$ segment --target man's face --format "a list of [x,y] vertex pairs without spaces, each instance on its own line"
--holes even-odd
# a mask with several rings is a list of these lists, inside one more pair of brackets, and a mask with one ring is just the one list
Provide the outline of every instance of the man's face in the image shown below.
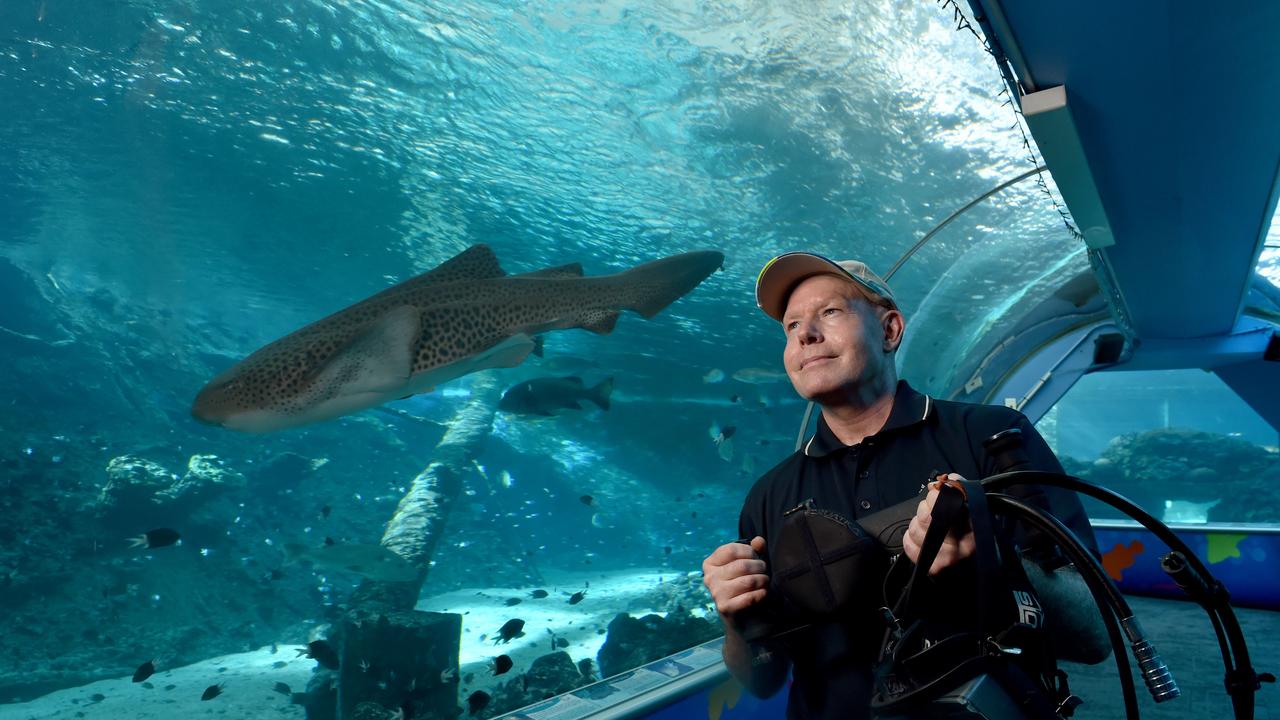
[[787,338],[784,354],[784,366],[797,392],[807,399],[817,400],[835,393],[846,393],[861,384],[876,379],[893,360],[889,351],[895,349],[901,336],[901,327],[886,328],[885,320],[890,315],[901,317],[896,311],[881,310],[864,300],[851,282],[833,275],[818,275],[802,281],[790,295],[782,323]]

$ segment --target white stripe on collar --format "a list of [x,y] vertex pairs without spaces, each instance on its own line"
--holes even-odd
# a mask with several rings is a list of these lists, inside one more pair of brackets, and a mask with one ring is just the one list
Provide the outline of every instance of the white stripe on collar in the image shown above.
[[804,453],[806,456],[810,456],[810,448],[813,442],[816,437],[816,432],[806,444],[804,449]]
[[927,419],[931,405],[931,399],[929,395],[925,395],[926,402],[924,412],[921,419],[922,421]]

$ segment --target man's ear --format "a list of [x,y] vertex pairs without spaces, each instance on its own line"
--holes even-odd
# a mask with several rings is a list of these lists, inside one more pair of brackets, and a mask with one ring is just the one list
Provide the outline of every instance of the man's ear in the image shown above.
[[883,314],[881,320],[885,352],[894,352],[900,346],[905,328],[905,319],[901,312],[894,310],[886,310]]

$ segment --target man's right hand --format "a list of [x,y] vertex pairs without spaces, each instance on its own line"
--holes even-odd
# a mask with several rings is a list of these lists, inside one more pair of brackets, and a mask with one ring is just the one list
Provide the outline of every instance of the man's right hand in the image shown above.
[[719,547],[703,561],[702,567],[704,584],[711,594],[720,615],[727,622],[731,622],[735,614],[748,607],[762,601],[766,595],[770,577],[766,573],[766,565],[759,555],[766,547],[764,537],[756,536],[750,541],[750,545],[738,542],[727,543]]

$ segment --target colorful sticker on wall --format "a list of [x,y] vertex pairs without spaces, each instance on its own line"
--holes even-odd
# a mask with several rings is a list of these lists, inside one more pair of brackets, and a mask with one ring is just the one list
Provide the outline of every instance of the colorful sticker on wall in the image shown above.
[[1245,534],[1215,533],[1208,533],[1207,538],[1207,560],[1210,565],[1222,562],[1229,558],[1238,558],[1242,556],[1238,544],[1249,536]]
[[722,713],[735,707],[741,698],[744,687],[735,679],[731,678],[714,688],[709,692],[708,715],[709,720],[720,720]]
[[1109,551],[1102,555],[1102,564],[1107,573],[1113,581],[1121,581],[1123,577],[1123,571],[1134,565],[1137,557],[1145,550],[1144,546],[1139,540],[1133,540],[1127,547],[1117,544]]

